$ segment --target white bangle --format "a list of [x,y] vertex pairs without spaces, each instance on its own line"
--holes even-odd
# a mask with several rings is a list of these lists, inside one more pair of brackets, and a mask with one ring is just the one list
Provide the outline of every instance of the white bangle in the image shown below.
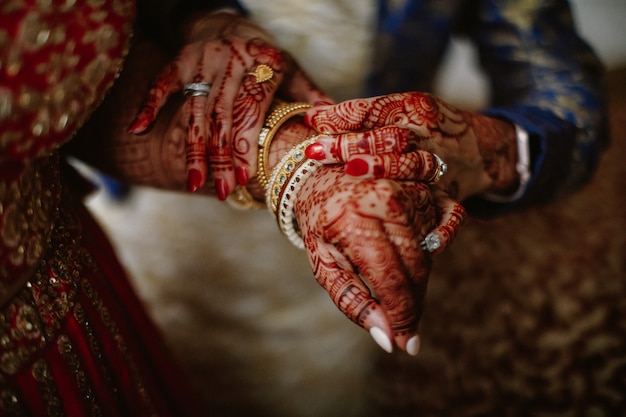
[[523,195],[526,190],[528,182],[531,175],[530,168],[529,136],[527,131],[516,124],[514,124],[517,140],[518,156],[518,160],[516,164],[516,170],[519,176],[519,185],[517,189],[513,194],[507,195],[502,195],[493,193],[485,194],[482,196],[487,200],[494,202],[502,203],[515,201]]
[[276,214],[278,225],[281,231],[293,245],[300,249],[304,249],[304,243],[301,236],[301,232],[295,219],[294,207],[297,194],[308,177],[319,168],[322,164],[318,161],[307,159],[294,171],[288,183],[282,188]]
[[305,151],[306,147],[317,140],[317,136],[312,136],[306,140],[293,146],[291,150],[285,154],[274,168],[267,182],[266,195],[266,204],[272,213],[276,213],[276,211],[282,188],[297,167],[306,160]]

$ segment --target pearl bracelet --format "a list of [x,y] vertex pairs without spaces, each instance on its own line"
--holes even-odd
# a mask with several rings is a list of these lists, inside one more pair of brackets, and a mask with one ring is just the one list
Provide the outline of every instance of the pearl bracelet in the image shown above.
[[294,207],[297,194],[308,176],[317,170],[322,164],[318,161],[307,159],[293,172],[289,182],[282,188],[276,214],[278,224],[281,231],[293,245],[300,249],[304,249],[304,243],[301,236],[301,232],[297,224],[295,217]]

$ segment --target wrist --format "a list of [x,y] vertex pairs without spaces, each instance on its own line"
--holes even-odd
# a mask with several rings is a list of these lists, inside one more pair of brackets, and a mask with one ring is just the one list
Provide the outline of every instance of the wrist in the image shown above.
[[518,155],[517,137],[514,125],[506,121],[481,115],[473,114],[467,117],[470,126],[465,140],[460,140],[452,142],[448,141],[441,148],[435,150],[448,165],[449,175],[444,176],[441,186],[452,195],[461,201],[471,196],[488,194],[499,195],[508,195],[513,193],[519,188],[520,176],[517,169]]
[[293,149],[294,146],[304,141],[316,132],[304,124],[302,115],[297,114],[289,117],[286,121],[281,122],[274,132],[271,132],[272,136],[266,145],[268,147],[259,149],[259,163],[257,168],[258,172],[256,176],[249,182],[247,189],[256,201],[265,201],[265,195],[272,172],[283,156]]

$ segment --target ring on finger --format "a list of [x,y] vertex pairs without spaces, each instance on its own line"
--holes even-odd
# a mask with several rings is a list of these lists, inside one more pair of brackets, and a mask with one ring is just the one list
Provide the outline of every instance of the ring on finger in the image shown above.
[[264,64],[258,64],[252,71],[246,74],[255,77],[255,81],[257,84],[262,83],[268,81],[272,79],[274,75],[273,69],[269,66]]
[[420,245],[424,251],[433,252],[438,249],[441,245],[441,241],[438,235],[432,232],[429,232],[421,242]]
[[184,95],[187,97],[208,96],[209,92],[211,88],[211,84],[207,82],[193,82],[185,85],[183,91]]
[[430,184],[435,184],[444,176],[447,171],[447,165],[437,154],[433,153],[432,154],[434,157],[436,165],[435,171],[432,176],[425,180]]

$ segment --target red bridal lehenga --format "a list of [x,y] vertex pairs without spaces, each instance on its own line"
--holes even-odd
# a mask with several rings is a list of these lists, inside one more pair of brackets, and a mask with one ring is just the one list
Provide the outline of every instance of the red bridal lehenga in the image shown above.
[[127,0],[7,0],[0,4],[0,371],[0,415],[49,416],[170,416],[195,415],[190,393],[169,356],[158,331],[144,311],[108,241],[82,204],[79,179],[68,171],[59,154],[59,147],[69,139],[94,108],[99,104],[120,70],[130,42],[134,15],[134,3]]

